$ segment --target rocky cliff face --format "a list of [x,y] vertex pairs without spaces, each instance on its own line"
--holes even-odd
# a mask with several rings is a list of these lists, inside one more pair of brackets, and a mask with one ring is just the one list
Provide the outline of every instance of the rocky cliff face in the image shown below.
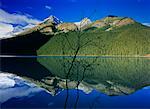
[[78,29],[77,25],[76,25],[73,23],[62,23],[57,26],[58,31],[68,32],[71,31],[77,31],[77,27]]
[[53,35],[56,31],[56,25],[60,24],[61,22],[62,21],[58,20],[59,19],[53,16],[50,16],[50,17],[46,19],[41,23],[30,29],[28,29],[21,33],[16,36],[20,36],[28,34],[32,34],[34,32],[40,32],[41,34],[48,35]]
[[107,26],[107,23],[104,22],[100,20],[96,20],[98,21],[93,22],[91,26],[92,27],[101,28]]
[[125,26],[130,24],[134,24],[136,22],[132,19],[127,17],[122,17],[112,16],[108,16],[100,20],[96,20],[96,21],[92,23],[90,27],[102,28],[107,27],[106,30],[107,31],[113,30],[114,28],[119,27]]
[[57,28],[59,31],[66,32],[72,31],[83,30],[86,28],[88,27],[86,26],[88,26],[92,23],[90,19],[86,18],[82,19],[80,22],[70,23],[61,23],[57,25]]
[[78,22],[74,23],[76,24],[78,28],[82,28],[86,26],[87,26],[93,22],[89,19],[87,18],[82,19],[80,22]]

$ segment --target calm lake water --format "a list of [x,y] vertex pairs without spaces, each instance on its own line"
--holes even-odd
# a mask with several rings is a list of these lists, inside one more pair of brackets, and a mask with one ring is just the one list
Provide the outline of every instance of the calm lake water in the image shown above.
[[2,109],[7,108],[88,108],[90,109],[97,108],[150,108],[150,58],[144,58],[106,57],[77,57],[74,61],[72,57],[4,57],[1,58],[0,89],[0,104]]

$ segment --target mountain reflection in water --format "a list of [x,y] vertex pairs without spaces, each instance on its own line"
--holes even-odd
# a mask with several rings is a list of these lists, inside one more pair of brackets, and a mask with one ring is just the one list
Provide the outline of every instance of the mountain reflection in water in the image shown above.
[[[100,57],[95,59],[93,58],[83,58],[79,57],[75,63],[67,82],[68,86],[66,89],[66,75],[65,70],[67,70],[71,59],[67,57],[40,57],[28,58],[22,57],[8,58],[4,57],[6,58],[1,58],[1,73],[0,74],[4,81],[0,81],[0,103],[2,108],[14,108],[18,107],[27,108],[27,107],[32,108],[49,108],[47,107],[56,108],[118,108],[122,108],[120,107],[129,108],[150,108],[150,89],[148,86],[150,83],[150,60],[146,58],[102,58]],[[84,79],[83,76],[84,66],[90,66],[84,73]],[[115,96],[107,96],[109,95],[117,95]],[[7,74],[11,72],[13,74]],[[18,76],[12,75],[17,74]],[[65,64],[65,69],[63,68]]]

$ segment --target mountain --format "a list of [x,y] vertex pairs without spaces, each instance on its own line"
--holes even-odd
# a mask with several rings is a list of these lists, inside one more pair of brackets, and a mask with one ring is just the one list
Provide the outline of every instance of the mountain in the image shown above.
[[52,35],[57,31],[56,26],[62,23],[62,21],[58,19],[58,18],[54,16],[51,16],[47,18],[42,22],[32,28],[27,29],[19,34],[17,35],[15,35],[17,36],[15,37],[24,35],[28,34],[32,34],[33,32],[37,32],[36,31],[41,33],[42,34],[48,35]]
[[80,22],[70,23],[61,23],[57,25],[57,27],[58,31],[67,32],[72,31],[76,31],[81,29],[82,30],[87,26],[92,23],[90,19],[86,18],[82,19]]
[[51,16],[47,18],[42,22],[32,28],[28,29],[27,29],[21,33],[16,36],[20,36],[28,34],[32,34],[33,32],[37,32],[36,31],[41,33],[42,34],[49,35],[53,35],[56,31],[56,25],[60,24],[61,22],[59,19],[54,16]]
[[45,19],[44,22],[46,24],[51,23],[55,23],[53,24],[57,25],[59,24],[63,22],[56,17],[51,15],[51,16]]
[[[144,56],[148,54],[150,54],[150,28],[142,25],[138,23],[133,23],[135,24],[131,24],[123,26],[118,28],[118,27],[110,31],[105,31],[106,29],[99,28],[87,30],[80,33],[83,36],[80,38],[80,42],[77,38],[78,36],[77,32],[71,32],[67,33],[66,37],[63,36],[65,36],[64,32],[63,34],[59,34],[54,37],[53,37],[43,46],[38,50],[38,55],[48,55],[46,54],[53,55],[63,55],[65,52],[65,55],[74,55],[74,49],[72,48],[76,48],[78,43],[79,43],[82,45],[86,44],[86,46],[82,47],[79,52],[78,55],[91,55],[89,56],[96,55],[117,55],[136,56]],[[62,39],[65,45],[63,48],[62,41]]]
[[[63,32],[62,34],[58,34],[54,37],[38,50],[38,55],[48,55],[46,54],[53,55],[63,55],[62,52],[65,55],[73,55],[74,51],[73,48],[76,48],[78,43],[84,44],[88,43],[86,46],[82,47],[78,54],[79,55],[116,55],[137,56],[144,56],[148,54],[150,54],[150,28],[141,24],[137,22],[131,18],[127,17],[109,16],[106,17],[102,19],[98,20],[97,20],[85,26],[83,30],[81,31],[82,37],[79,42],[77,38],[78,34],[79,33],[75,31],[71,31],[67,33],[67,36]],[[66,47],[63,47],[64,51],[62,51],[62,39]],[[62,36],[64,36],[68,37],[66,38]]]
[[77,31],[78,28],[77,25],[76,25],[73,23],[62,23],[58,25],[57,26],[57,30],[59,31],[66,32],[73,31]]
[[[150,54],[150,27],[145,26],[128,17],[121,17],[110,15],[106,17],[92,22],[87,18],[85,18],[78,23],[72,23],[64,22],[64,23],[57,18],[53,16],[51,16],[45,20],[41,23],[30,29],[28,29],[12,38],[1,40],[2,44],[2,47],[1,54],[10,54],[17,55],[15,54],[26,55],[31,54],[34,52],[33,54],[38,55],[73,55],[75,48],[76,50],[77,44],[84,45],[80,50],[78,54],[79,55],[111,55],[144,56]],[[79,28],[79,23],[80,25],[81,28]],[[81,37],[80,39],[79,41],[79,37]]]
[[83,19],[79,22],[75,22],[75,24],[79,27],[77,28],[82,28],[92,23],[92,21],[90,19],[86,18]]
[[97,20],[90,25],[86,28],[84,29],[95,28],[102,28],[106,30],[106,31],[110,31],[117,27],[120,27],[131,24],[134,24],[136,22],[132,19],[127,17],[121,17],[110,15],[102,19],[98,20]]

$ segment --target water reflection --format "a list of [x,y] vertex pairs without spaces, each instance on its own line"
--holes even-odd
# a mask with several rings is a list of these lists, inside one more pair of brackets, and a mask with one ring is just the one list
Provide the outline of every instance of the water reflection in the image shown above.
[[[150,103],[148,99],[150,99],[150,94],[146,96],[145,94],[148,94],[149,87],[139,90],[143,87],[150,85],[150,60],[146,58],[112,58],[92,57],[88,58],[82,57],[77,57],[77,58],[72,65],[72,57],[37,57],[31,58],[23,57],[15,58],[1,58],[1,72],[7,72],[16,74],[40,87],[45,88],[43,89],[39,88],[34,85],[33,86],[28,84],[23,80],[18,79],[13,76],[4,76],[7,78],[1,77],[5,80],[15,84],[10,84],[7,82],[2,82],[6,85],[0,83],[0,93],[2,97],[0,100],[2,107],[7,107],[11,108],[16,106],[19,107],[39,107],[43,108],[50,107],[54,108],[58,107],[69,108],[97,108],[102,107],[106,108],[113,107],[150,107]],[[113,97],[107,95],[118,95]],[[5,93],[9,93],[7,97]],[[50,91],[48,92],[44,90],[44,89]],[[117,96],[119,95],[126,95],[124,96]],[[141,98],[145,100],[140,101]],[[70,68],[71,64],[72,66],[71,70]],[[16,93],[13,95],[10,93]],[[140,104],[136,104],[137,101]]]
[[14,98],[21,98],[25,96],[29,97],[36,93],[37,93],[43,90],[44,89],[38,88],[37,89],[36,85],[29,82],[13,74],[5,73],[0,73],[0,77],[2,80],[0,82],[0,103],[2,103],[6,102],[11,99]]
[[[65,101],[67,94],[67,90],[64,90],[55,96],[53,96],[43,89],[37,87],[33,84],[31,84],[28,82],[24,80],[13,75],[9,76],[7,74],[7,77],[11,77],[11,80],[15,80],[16,82],[16,83],[15,87],[8,87],[4,90],[0,89],[0,96],[3,98],[0,98],[1,107],[2,109],[7,108],[63,108],[65,103]],[[149,108],[150,106],[150,100],[149,102],[150,96],[150,87],[146,87],[130,95],[126,96],[109,96],[102,93],[98,91],[94,90],[88,94],[84,93],[82,90],[78,90],[72,89],[68,90],[69,95],[68,97],[67,108],[85,108],[89,109],[98,108]],[[76,101],[78,98],[78,102]]]
[[[69,83],[73,82],[71,83],[70,88],[80,87],[82,89],[88,89],[87,92],[90,92],[91,89],[96,89],[109,95],[119,95],[130,94],[141,88],[145,86],[150,85],[150,60],[146,58],[101,58],[93,57],[95,58],[80,57],[76,59],[68,77],[69,78],[66,77],[67,73],[65,73],[69,70],[72,58],[66,57],[61,57],[53,58],[55,57],[50,57],[48,58],[38,58],[38,61],[44,66],[52,72],[52,74],[56,75],[61,78],[66,79],[73,80]],[[59,84],[62,85],[62,83]]]
[[38,62],[37,63],[37,58],[35,57],[31,58],[25,57],[2,57],[1,59],[0,57],[1,61],[1,66],[0,70],[4,72],[8,72],[16,74],[20,76],[22,76],[35,79],[36,80],[40,80],[45,77],[50,76],[51,76],[51,72]]

